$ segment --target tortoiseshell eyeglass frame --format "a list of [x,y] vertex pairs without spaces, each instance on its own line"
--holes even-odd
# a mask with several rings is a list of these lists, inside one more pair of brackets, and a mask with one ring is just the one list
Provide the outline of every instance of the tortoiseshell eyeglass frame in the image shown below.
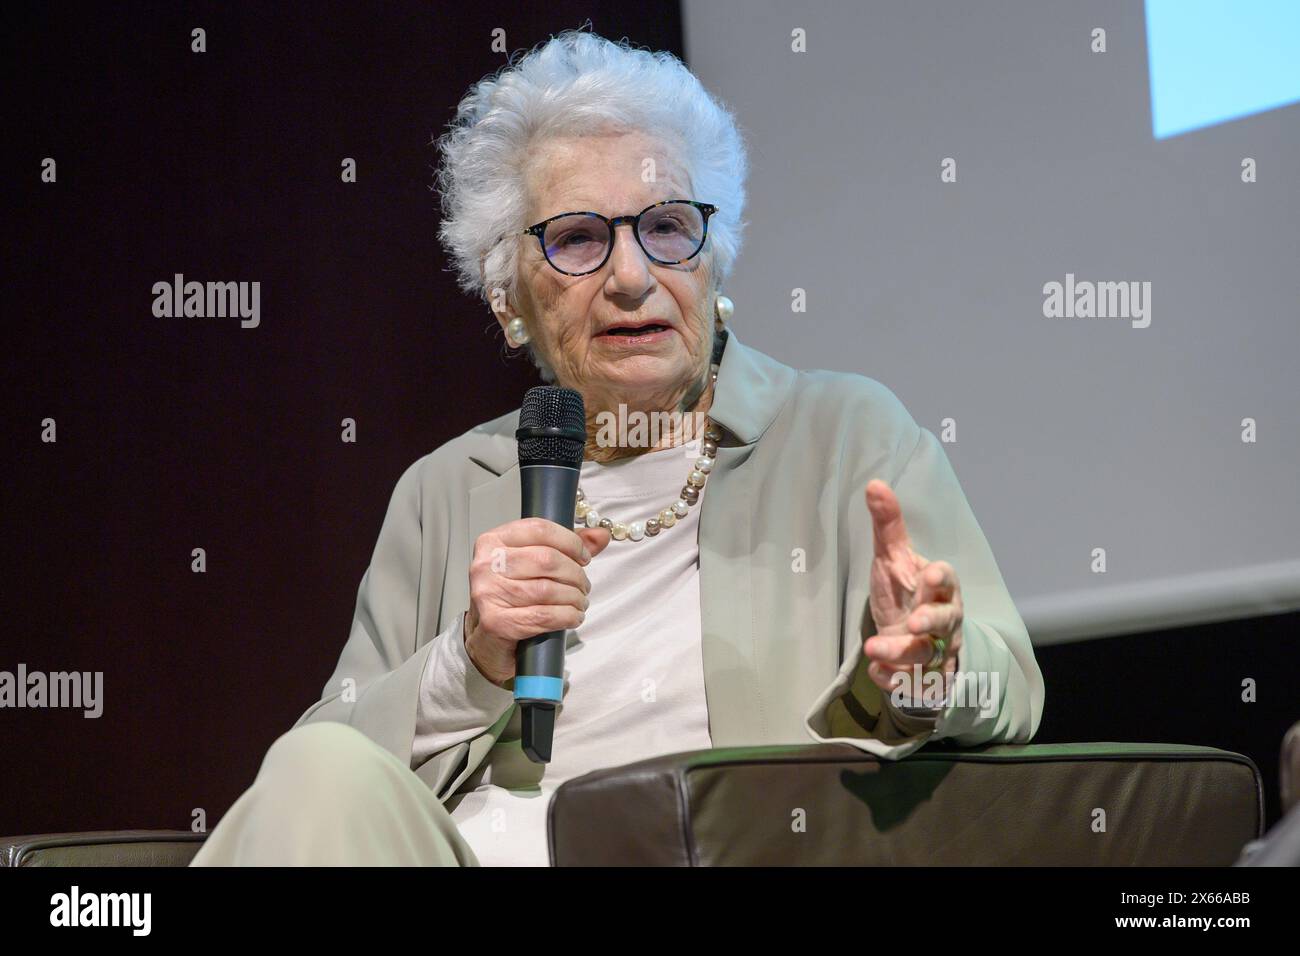
[[[570,276],[584,276],[599,271],[612,255],[616,226],[626,223],[632,225],[634,238],[651,261],[663,265],[675,265],[687,262],[701,252],[707,239],[709,218],[719,210],[714,204],[682,199],[670,199],[652,204],[637,214],[620,216],[610,219],[593,211],[572,211],[558,214],[511,235],[516,236],[532,235],[537,237],[543,256],[551,267],[562,274]],[[679,260],[668,261],[657,258],[646,249],[637,227],[642,216],[656,208],[673,203],[683,203],[696,207],[703,215],[703,227],[699,246],[691,255]],[[609,239],[604,257],[596,266],[583,272],[569,272],[556,266],[547,253],[544,236],[546,228],[552,221],[575,215],[589,216],[604,222],[609,229]]]

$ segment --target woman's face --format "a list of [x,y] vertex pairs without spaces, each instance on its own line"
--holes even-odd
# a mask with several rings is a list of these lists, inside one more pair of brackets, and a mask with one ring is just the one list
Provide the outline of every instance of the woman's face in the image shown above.
[[[622,401],[632,408],[672,409],[707,373],[712,346],[711,246],[681,265],[660,265],[647,258],[629,225],[619,225],[608,261],[596,272],[578,277],[561,274],[548,264],[534,236],[520,237],[518,302],[514,303],[541,358],[555,371],[557,384],[583,392],[589,407],[611,407]],[[528,168],[529,224],[570,211],[594,211],[609,218],[635,214],[663,199],[711,199],[692,195],[689,177],[667,145],[636,132],[549,140]],[[651,324],[667,325],[668,331],[646,342],[608,334],[610,328]],[[510,313],[496,315],[504,328]]]

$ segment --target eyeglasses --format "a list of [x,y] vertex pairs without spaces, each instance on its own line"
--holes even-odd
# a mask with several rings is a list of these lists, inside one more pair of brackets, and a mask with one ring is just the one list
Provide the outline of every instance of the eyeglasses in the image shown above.
[[613,248],[615,226],[630,222],[638,243],[651,260],[662,265],[674,265],[688,261],[700,252],[707,237],[708,219],[718,210],[715,205],[688,200],[665,200],[648,207],[636,215],[626,215],[611,219],[594,212],[565,212],[533,225],[515,235],[533,235],[538,238],[543,254],[551,266],[563,274],[573,276],[586,275],[601,269],[610,256]]

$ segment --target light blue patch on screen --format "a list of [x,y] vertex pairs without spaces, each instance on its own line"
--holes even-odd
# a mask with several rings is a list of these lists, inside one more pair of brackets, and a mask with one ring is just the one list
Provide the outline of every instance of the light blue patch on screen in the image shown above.
[[1153,128],[1157,140],[1300,101],[1300,0],[1145,0]]

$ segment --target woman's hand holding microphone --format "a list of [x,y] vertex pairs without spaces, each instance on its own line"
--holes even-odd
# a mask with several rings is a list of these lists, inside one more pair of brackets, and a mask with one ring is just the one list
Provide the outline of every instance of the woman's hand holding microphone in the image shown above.
[[591,584],[583,568],[611,542],[610,532],[602,528],[571,530],[539,516],[509,521],[478,536],[469,570],[470,607],[465,614],[464,630],[467,653],[482,675],[500,687],[515,676],[516,643],[542,633],[579,627],[584,620]]

